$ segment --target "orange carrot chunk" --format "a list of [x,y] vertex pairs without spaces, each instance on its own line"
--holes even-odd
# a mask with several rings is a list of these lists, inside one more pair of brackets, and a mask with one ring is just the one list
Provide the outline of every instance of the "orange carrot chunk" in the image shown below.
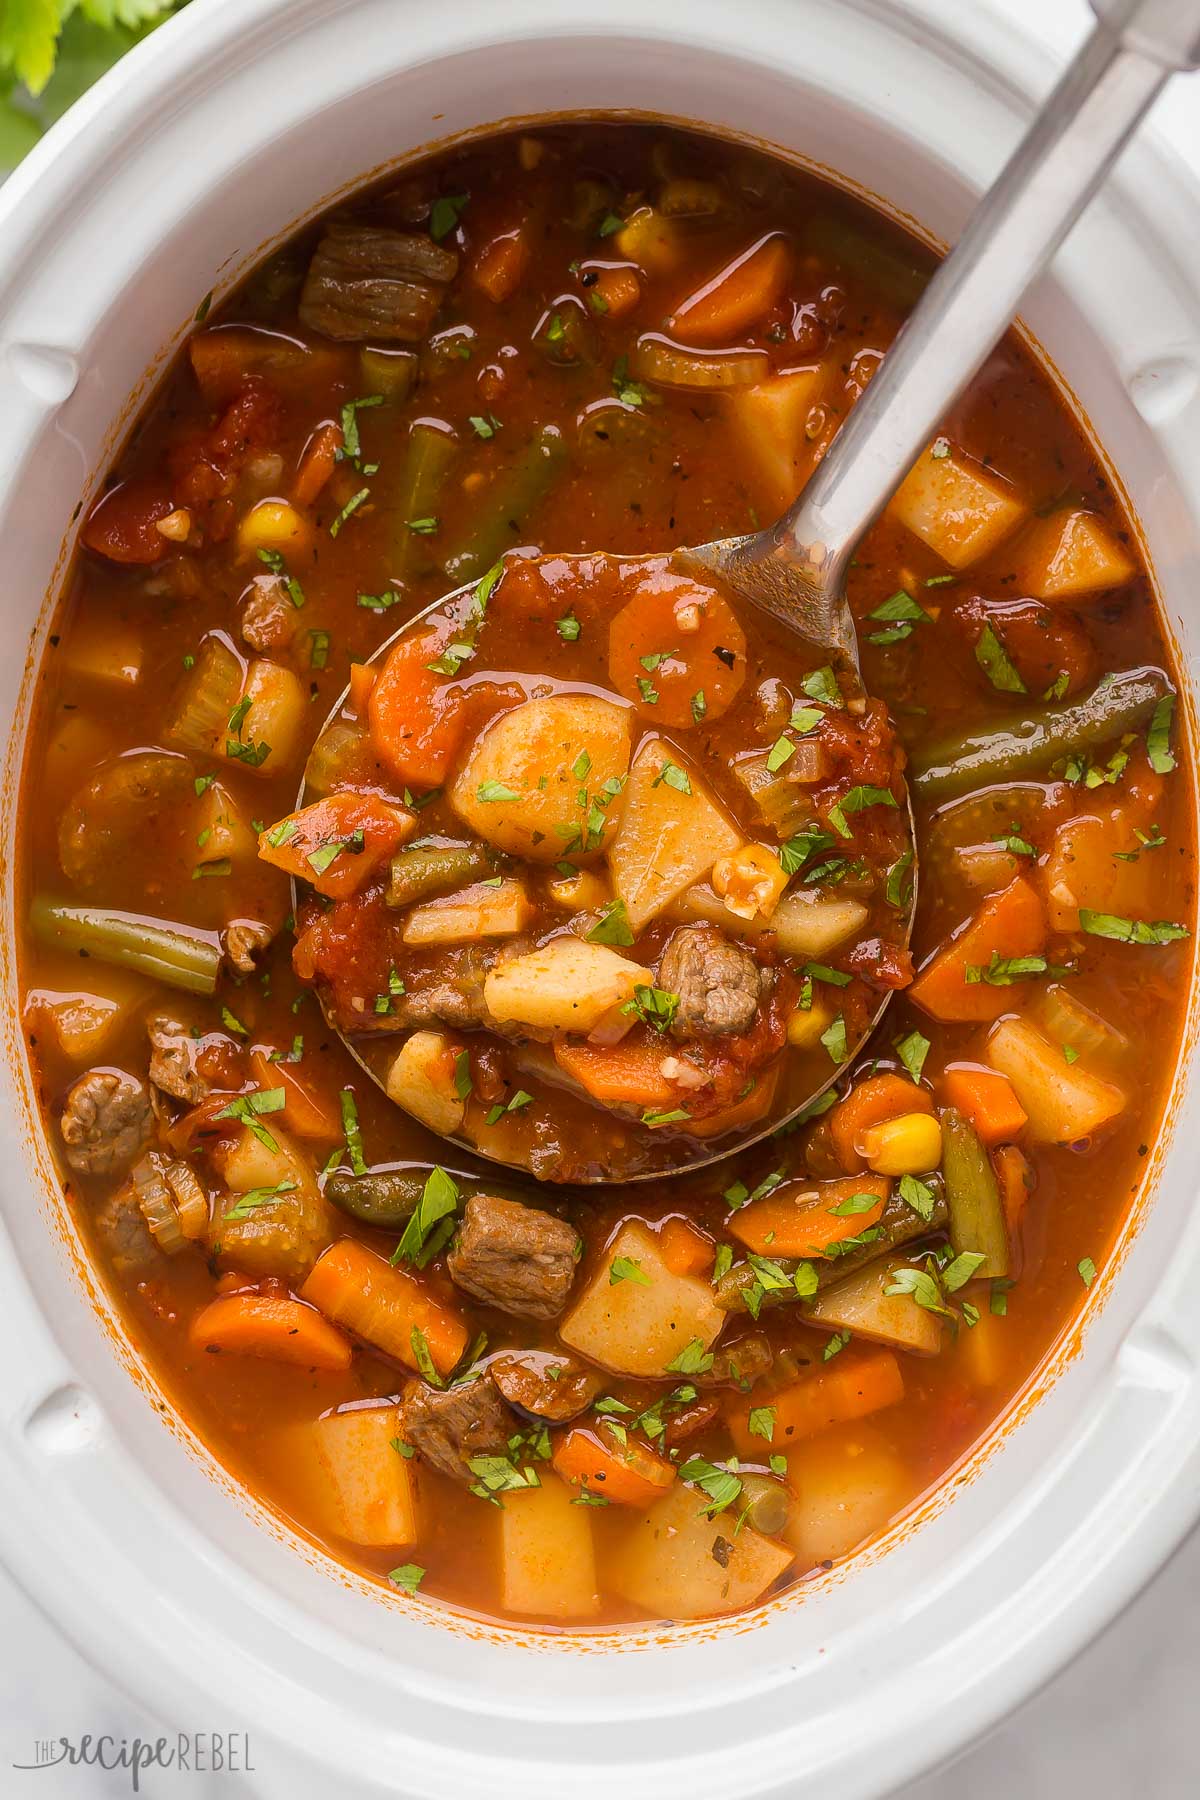
[[559,1066],[594,1098],[609,1106],[624,1104],[649,1108],[666,1108],[678,1099],[678,1093],[660,1072],[666,1053],[661,1044],[628,1044],[624,1042],[609,1046],[595,1046],[584,1043],[559,1042],[554,1045],[554,1054]]
[[530,261],[531,251],[527,223],[523,223],[499,234],[482,247],[470,268],[470,279],[493,303],[500,304],[511,298],[519,286]]
[[380,758],[402,783],[425,787],[441,785],[462,737],[464,726],[462,693],[427,666],[444,652],[443,633],[435,628],[404,637],[392,650],[372,690],[368,705],[368,722]]
[[659,1244],[664,1264],[675,1275],[697,1275],[708,1271],[712,1266],[715,1254],[715,1245],[712,1239],[687,1220],[677,1215],[664,1220],[658,1232]]
[[332,421],[324,421],[312,434],[303,451],[292,489],[292,500],[297,506],[309,507],[315,502],[334,473],[344,438],[340,427]]
[[[877,1175],[857,1176],[815,1184],[810,1181],[785,1184],[733,1214],[727,1229],[753,1252],[767,1256],[802,1257],[828,1255],[835,1245],[878,1223],[891,1192],[891,1180]],[[860,1203],[869,1197],[875,1203],[867,1208]]]
[[632,1439],[620,1445],[602,1422],[596,1429],[577,1425],[558,1442],[552,1457],[552,1466],[562,1479],[612,1503],[644,1509],[653,1503],[676,1479],[676,1471],[672,1464]]
[[640,281],[635,270],[627,267],[604,268],[596,272],[596,278],[589,291],[593,310],[614,321],[624,318],[635,310],[640,302],[642,293]]
[[744,684],[747,666],[744,634],[728,602],[712,589],[682,583],[677,577],[649,577],[611,621],[609,643],[609,673],[613,686],[659,726],[693,727],[700,721],[710,725],[728,709]]
[[1007,888],[987,899],[976,913],[924,967],[908,991],[910,998],[932,1016],[943,1021],[992,1020],[1017,1009],[1022,988],[1019,980],[988,981],[987,971],[1004,975],[1003,965],[1015,959],[1041,955],[1048,937],[1045,909],[1034,887],[1023,877],[1016,878]]
[[414,815],[378,797],[343,791],[328,796],[292,814],[261,832],[258,841],[259,858],[309,883],[318,893],[341,899],[357,891],[371,875],[417,828]]
[[981,1140],[989,1147],[1015,1139],[1029,1120],[1007,1076],[968,1065],[952,1065],[945,1073],[942,1084],[946,1102],[970,1120]]
[[830,1135],[839,1161],[849,1175],[863,1169],[867,1163],[858,1146],[867,1130],[887,1120],[917,1111],[933,1112],[933,1103],[927,1091],[905,1078],[891,1073],[883,1073],[856,1084],[828,1115]]
[[421,1281],[350,1238],[342,1238],[320,1256],[300,1289],[301,1298],[318,1307],[328,1318],[418,1372],[426,1354],[439,1375],[445,1376],[461,1358],[469,1338],[461,1317],[435,1300]]
[[727,264],[682,302],[668,322],[672,334],[684,343],[707,347],[727,343],[759,322],[781,299],[790,273],[791,253],[786,239],[778,234],[769,234]]
[[767,1398],[755,1396],[753,1407],[765,1409],[771,1416],[764,1422],[770,1425],[770,1439],[749,1430],[751,1401],[740,1402],[729,1413],[730,1432],[739,1455],[761,1461],[770,1453],[783,1451],[833,1425],[853,1421],[900,1402],[904,1395],[904,1382],[899,1361],[891,1349],[861,1349],[851,1345],[830,1364],[805,1376],[800,1382]]
[[290,1297],[244,1293],[227,1294],[209,1303],[195,1315],[189,1328],[189,1339],[195,1349],[204,1352],[222,1351],[315,1368],[343,1371],[350,1366],[354,1350],[348,1338],[310,1306]]
[[343,1129],[339,1106],[287,1062],[278,1060],[272,1061],[266,1049],[258,1047],[251,1052],[250,1063],[255,1084],[262,1090],[283,1089],[284,1107],[275,1115],[286,1130],[306,1139],[329,1144],[341,1140]]

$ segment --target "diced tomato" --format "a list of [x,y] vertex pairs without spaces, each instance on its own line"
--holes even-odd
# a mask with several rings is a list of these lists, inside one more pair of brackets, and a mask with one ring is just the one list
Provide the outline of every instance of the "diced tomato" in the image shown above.
[[87,548],[117,563],[133,565],[149,565],[163,558],[173,547],[156,528],[156,523],[175,510],[175,503],[166,487],[158,480],[131,480],[120,484],[105,495],[93,510],[83,528],[82,539]]

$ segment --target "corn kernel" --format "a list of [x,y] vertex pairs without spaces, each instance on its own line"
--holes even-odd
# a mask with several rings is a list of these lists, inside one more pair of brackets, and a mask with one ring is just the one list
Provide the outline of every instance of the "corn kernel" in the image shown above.
[[788,1043],[794,1048],[811,1049],[818,1044],[822,1035],[832,1022],[833,1015],[830,1009],[819,1002],[815,1001],[808,1010],[797,1008],[789,1017],[786,1030]]
[[894,1177],[926,1174],[937,1168],[941,1161],[942,1139],[940,1123],[931,1113],[914,1112],[887,1120],[864,1131],[855,1146],[874,1173]]
[[779,856],[763,845],[750,842],[731,855],[718,860],[712,871],[712,884],[715,892],[724,899],[726,907],[737,916],[748,920],[757,917],[768,919],[774,911],[790,877],[783,870]]
[[301,550],[309,543],[311,535],[309,523],[295,508],[280,500],[268,499],[259,502],[245,515],[240,524],[238,534],[239,547],[243,552],[255,553],[261,549],[274,549],[284,554]]

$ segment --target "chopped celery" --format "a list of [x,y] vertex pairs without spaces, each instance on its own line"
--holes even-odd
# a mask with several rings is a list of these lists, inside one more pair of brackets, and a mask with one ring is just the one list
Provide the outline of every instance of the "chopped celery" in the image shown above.
[[210,995],[215,991],[220,962],[220,947],[207,936],[127,913],[59,904],[40,896],[31,903],[30,922],[34,937],[45,946],[92,957],[112,965],[130,968],[167,984],[194,993]]
[[224,742],[229,729],[229,720],[241,697],[243,682],[243,670],[240,660],[221,638],[213,635],[205,639],[194,666],[189,672],[175,712],[164,733],[165,740],[170,744],[208,756],[214,755]]

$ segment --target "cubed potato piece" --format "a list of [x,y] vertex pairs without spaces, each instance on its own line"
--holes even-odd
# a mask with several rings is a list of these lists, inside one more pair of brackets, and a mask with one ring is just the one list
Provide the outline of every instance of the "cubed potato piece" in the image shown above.
[[525,930],[532,918],[532,909],[523,882],[508,878],[496,886],[480,882],[454,893],[412,907],[404,923],[402,940],[409,945],[454,943],[509,936]]
[[1000,476],[949,446],[939,455],[943,440],[924,453],[890,501],[888,511],[953,568],[963,568],[987,555],[1028,516],[1029,508]]
[[[603,1253],[593,1274],[558,1331],[563,1344],[615,1372],[657,1378],[695,1341],[707,1352],[716,1340],[728,1316],[716,1305],[709,1282],[691,1275],[674,1274],[663,1259],[658,1238],[636,1220],[625,1223]],[[622,1259],[634,1264],[647,1279],[610,1280],[611,1267]]]
[[104,613],[96,612],[77,619],[63,640],[60,652],[61,661],[72,674],[82,679],[103,684],[117,691],[134,689],[141,679],[144,661],[144,648],[141,636],[133,627]]
[[213,781],[198,799],[194,813],[196,860],[202,864],[228,859],[232,862],[251,863],[257,856],[257,839],[241,807],[223,784]]
[[81,710],[63,713],[53,726],[43,752],[42,771],[47,791],[58,791],[79,786],[84,780],[95,774],[97,767],[112,753],[109,730],[90,714]]
[[1040,874],[1046,897],[1048,921],[1052,930],[1073,933],[1080,931],[1080,908],[1134,918],[1153,915],[1156,881],[1153,857],[1140,857],[1131,862],[1113,856],[1114,845],[1136,844],[1133,819],[1121,826],[1115,820],[1087,814],[1066,821],[1058,827]]
[[588,1033],[607,1012],[632,998],[635,988],[648,982],[647,968],[602,945],[588,943],[568,933],[498,966],[485,977],[484,998],[488,1010],[499,1023],[516,1023],[543,1029]]
[[29,995],[25,1008],[25,1020],[28,1029],[39,1035],[50,1033],[64,1057],[79,1065],[90,1064],[97,1059],[131,1009],[129,1003],[122,1005],[117,999],[92,993],[37,990]]
[[626,906],[633,931],[637,932],[687,889],[704,877],[719,858],[730,856],[743,845],[743,838],[698,773],[670,746],[658,738],[647,738],[639,748],[631,770],[621,826],[609,849],[609,863],[616,891]]
[[[240,769],[266,777],[277,775],[295,763],[308,717],[309,703],[306,691],[295,672],[267,659],[256,659],[250,663],[240,699],[250,702],[233,730],[225,733],[225,753]],[[230,744],[244,746],[243,755],[229,749]]]
[[806,433],[811,410],[825,389],[828,371],[825,364],[781,372],[762,382],[736,391],[726,397],[728,433],[739,453],[742,467],[765,523],[785,511],[805,484],[813,465],[813,444]]
[[1015,551],[1015,592],[1050,601],[1075,599],[1103,592],[1131,581],[1137,570],[1133,559],[1101,517],[1087,510],[1066,506],[1033,524]]
[[920,1307],[909,1294],[889,1295],[885,1290],[894,1283],[895,1264],[874,1264],[822,1291],[806,1311],[805,1322],[835,1331],[849,1330],[855,1339],[870,1340],[918,1355],[936,1355],[942,1347],[942,1323],[936,1315]]
[[415,1544],[419,1534],[416,1460],[402,1455],[393,1445],[399,1436],[398,1408],[394,1405],[350,1407],[294,1429],[293,1446],[300,1460],[311,1460],[311,1479],[306,1483],[302,1472],[298,1491],[304,1496],[306,1487],[312,1510],[311,1522],[334,1535],[366,1547],[401,1547]]
[[881,1434],[863,1425],[835,1427],[793,1452],[788,1458],[789,1482],[796,1494],[786,1535],[802,1570],[840,1559],[883,1530],[893,1516],[913,1497],[914,1488],[919,1487]]
[[543,1466],[538,1467],[540,1487],[504,1493],[501,1520],[502,1605],[514,1613],[559,1619],[579,1619],[595,1616],[599,1608],[591,1512],[587,1506],[574,1505],[572,1490]]
[[397,1053],[388,1069],[385,1086],[389,1099],[406,1110],[430,1129],[441,1134],[454,1134],[461,1130],[465,1114],[465,1099],[458,1094],[455,1084],[455,1049],[442,1032],[421,1030],[408,1037]]
[[678,1483],[622,1536],[611,1561],[610,1580],[621,1596],[655,1616],[670,1619],[702,1618],[735,1612],[753,1605],[794,1561],[794,1550],[740,1523],[736,1510],[708,1517],[704,1495],[697,1488]]
[[599,855],[615,831],[622,814],[631,747],[631,708],[592,694],[567,694],[530,700],[493,719],[477,740],[448,794],[454,811],[474,833],[502,851],[534,861],[552,863],[569,854],[573,861]]
[[869,915],[866,907],[848,896],[824,895],[814,888],[801,888],[785,894],[768,920],[740,918],[706,884],[689,888],[669,908],[670,916],[683,922],[705,921],[719,926],[727,935],[752,940],[766,933],[774,933],[773,942],[785,955],[817,960],[861,930]]
[[1128,1104],[1124,1090],[1087,1072],[1080,1063],[1067,1064],[1060,1046],[1051,1043],[1023,1019],[1006,1019],[997,1024],[987,1042],[987,1063],[1008,1077],[1028,1118],[1027,1134],[1032,1140],[1050,1143],[1068,1143],[1086,1139],[1116,1118]]
[[1008,1347],[1013,1346],[1012,1327],[1007,1319],[982,1310],[974,1326],[959,1330],[953,1354],[956,1367],[963,1375],[972,1389],[998,1386],[1011,1366],[1006,1355],[1004,1333],[1009,1330]]

